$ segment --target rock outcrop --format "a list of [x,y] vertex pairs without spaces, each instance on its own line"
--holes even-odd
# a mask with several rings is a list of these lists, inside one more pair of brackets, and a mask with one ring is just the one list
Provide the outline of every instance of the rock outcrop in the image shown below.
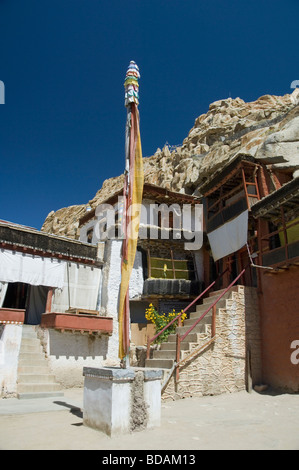
[[[162,149],[158,149],[154,155],[144,159],[145,181],[175,191],[191,194],[195,192],[200,193],[200,184],[240,154],[249,155],[268,163],[273,161],[273,165],[285,171],[292,172],[299,172],[299,89],[295,89],[291,95],[280,96],[265,95],[253,102],[247,103],[239,98],[234,99],[230,98],[217,101],[211,104],[207,113],[200,116],[196,119],[193,127],[181,145],[174,148],[166,146]],[[78,236],[79,219],[89,208],[93,208],[105,200],[114,192],[121,188],[123,184],[123,175],[105,181],[102,187],[88,203],[61,209],[56,212],[52,211],[47,217],[42,227],[43,231],[74,238]]]

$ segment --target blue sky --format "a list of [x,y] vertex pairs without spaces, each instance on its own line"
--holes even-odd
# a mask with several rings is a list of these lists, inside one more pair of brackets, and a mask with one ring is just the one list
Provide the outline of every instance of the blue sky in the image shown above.
[[143,156],[150,156],[167,142],[174,145],[181,144],[199,115],[207,112],[210,102],[229,97],[252,101],[265,94],[283,95],[291,92],[290,83],[299,79],[298,43],[299,0],[250,0],[126,0],[0,0],[0,79],[5,85],[5,104],[0,106],[0,218],[40,229],[48,213],[70,205],[88,203],[107,178],[120,175],[124,170],[124,139],[126,112],[124,105],[124,79],[130,60],[135,60],[140,69],[140,113]]

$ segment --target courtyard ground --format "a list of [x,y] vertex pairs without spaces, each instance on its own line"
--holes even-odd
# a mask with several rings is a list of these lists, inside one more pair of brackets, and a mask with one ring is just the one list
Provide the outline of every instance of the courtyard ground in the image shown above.
[[63,397],[19,400],[15,398],[0,399],[0,450],[109,450],[122,451],[128,455],[129,450],[134,456],[134,450],[157,451],[176,451],[185,450],[189,452],[199,450],[299,450],[299,395],[269,393],[245,392],[198,398],[190,398],[182,400],[162,403],[161,426],[156,428],[111,438],[99,431],[86,427],[83,423],[83,389],[66,389]]

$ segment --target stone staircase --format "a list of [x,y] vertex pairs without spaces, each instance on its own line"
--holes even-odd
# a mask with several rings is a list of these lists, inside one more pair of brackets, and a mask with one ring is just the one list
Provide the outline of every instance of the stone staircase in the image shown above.
[[63,396],[62,387],[56,382],[55,377],[50,370],[48,362],[42,348],[40,340],[39,340],[34,326],[30,325],[23,325],[22,330],[22,336],[18,366],[17,392],[17,396],[19,399],[28,398],[38,398],[58,396]]
[[[206,315],[194,328],[181,343],[181,353],[180,360],[185,357],[198,346],[203,345],[211,338],[212,308]],[[161,368],[165,373],[174,366],[176,354],[176,334],[170,334],[167,341],[161,344],[160,349],[153,351],[153,359],[146,359],[145,363],[145,367],[152,368]],[[184,334],[217,298],[225,290],[219,290],[210,293],[208,297],[204,298],[202,304],[196,306],[196,310],[190,314],[190,317],[184,321],[184,326],[176,328],[176,333]],[[226,301],[230,296],[235,287],[234,287],[225,294],[217,304],[217,308],[221,308],[225,307]]]

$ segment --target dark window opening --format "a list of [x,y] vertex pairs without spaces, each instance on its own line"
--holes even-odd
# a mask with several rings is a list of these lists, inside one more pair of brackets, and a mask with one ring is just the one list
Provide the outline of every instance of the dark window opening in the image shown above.
[[17,282],[15,283],[9,283],[7,289],[7,290],[3,304],[3,308],[7,308],[24,309],[26,308],[27,301],[27,297],[29,290],[29,285],[27,284]]
[[93,233],[93,229],[89,229],[87,232],[87,243],[91,243],[90,244],[92,243]]

